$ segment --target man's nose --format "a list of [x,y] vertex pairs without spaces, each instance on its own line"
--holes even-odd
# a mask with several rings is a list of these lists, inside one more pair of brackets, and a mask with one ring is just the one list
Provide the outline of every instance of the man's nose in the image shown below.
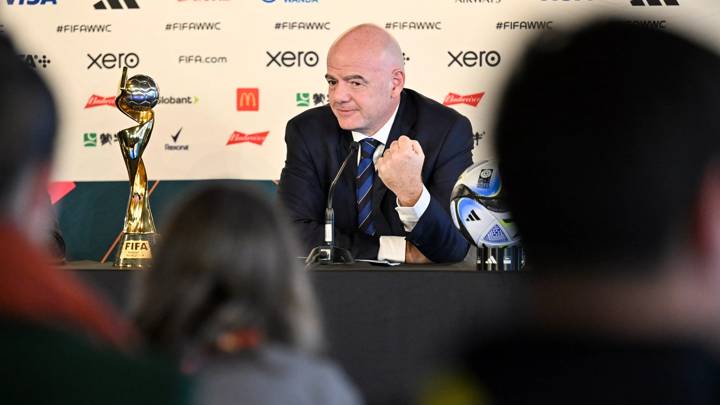
[[329,91],[329,95],[331,102],[336,103],[344,103],[349,102],[351,98],[349,90],[347,86],[342,82],[338,82],[334,87],[334,88]]

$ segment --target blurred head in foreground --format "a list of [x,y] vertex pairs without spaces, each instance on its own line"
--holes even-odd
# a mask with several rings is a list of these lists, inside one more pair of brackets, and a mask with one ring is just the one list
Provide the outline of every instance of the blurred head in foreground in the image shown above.
[[176,210],[163,234],[164,238],[153,267],[145,276],[135,311],[138,325],[151,342],[182,355],[196,353],[213,354],[251,351],[268,342],[308,351],[318,350],[321,340],[318,318],[310,284],[306,274],[295,258],[295,246],[271,202],[252,189],[235,185],[216,185],[202,190],[184,201]]
[[0,96],[0,174],[0,223],[12,226],[33,242],[42,245],[46,243],[51,225],[51,212],[47,194],[47,186],[56,132],[56,111],[52,95],[42,79],[35,72],[20,61],[8,37],[0,34],[0,88],[2,92]]
[[[632,328],[630,317],[644,318],[636,326],[664,322],[671,332],[674,326],[699,333],[720,331],[720,214],[720,57],[700,44],[670,32],[639,27],[620,21],[599,21],[569,33],[552,32],[542,37],[528,49],[507,85],[498,116],[496,144],[508,204],[516,220],[528,258],[535,272],[592,280],[588,287],[599,294],[580,293],[574,298],[583,301],[606,295],[598,304],[625,306],[629,311],[605,311],[599,318],[617,316],[620,324]],[[662,313],[663,322],[651,313]]]
[[495,142],[508,204],[521,234],[534,282],[529,295],[531,320],[498,337],[485,330],[476,330],[461,357],[462,378],[433,381],[443,389],[428,390],[442,399],[441,403],[429,394],[425,403],[464,404],[468,403],[517,404],[537,403],[582,404],[718,404],[718,338],[720,334],[720,99],[720,59],[715,52],[677,34],[635,26],[623,21],[598,21],[571,32],[549,32],[535,41],[523,55],[508,83],[498,113]]

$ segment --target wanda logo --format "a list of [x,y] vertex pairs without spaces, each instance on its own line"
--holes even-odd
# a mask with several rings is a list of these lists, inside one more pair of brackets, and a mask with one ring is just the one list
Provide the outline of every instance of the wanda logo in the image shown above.
[[485,93],[481,92],[467,95],[461,95],[453,93],[449,93],[444,99],[443,104],[447,106],[451,105],[462,104],[467,104],[476,108],[483,97]]

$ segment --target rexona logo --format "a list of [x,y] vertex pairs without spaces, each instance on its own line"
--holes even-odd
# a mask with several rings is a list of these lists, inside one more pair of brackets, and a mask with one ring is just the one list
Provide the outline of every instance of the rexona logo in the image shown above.
[[84,108],[86,109],[91,108],[103,106],[108,106],[115,107],[115,96],[106,97],[100,96],[93,94],[88,100]]
[[7,4],[10,5],[46,5],[48,4],[57,5],[57,0],[7,0]]
[[116,68],[120,69],[124,67],[133,68],[137,67],[140,62],[139,56],[133,52],[128,53],[101,53],[94,56],[88,53],[87,57],[91,60],[86,69],[96,68],[101,69],[111,69]]
[[497,51],[493,50],[488,51],[482,50],[484,51],[460,51],[456,53],[449,51],[447,52],[451,59],[448,65],[448,67],[456,65],[460,67],[482,67],[486,66],[490,67],[494,67],[500,64],[501,60],[501,56]]
[[109,8],[114,10],[121,9],[139,9],[139,6],[135,0],[100,0],[94,4],[94,9],[99,10],[104,10]]
[[475,107],[477,107],[485,93],[481,92],[463,96],[458,94],[453,93],[449,93],[444,99],[443,104],[447,106],[459,104],[466,104]]
[[671,6],[679,6],[678,0],[631,0],[631,6],[646,6],[644,5],[652,6],[664,6],[662,5]]
[[259,88],[237,88],[236,97],[236,107],[237,111],[259,111]]
[[261,145],[263,144],[269,133],[269,131],[262,132],[258,133],[246,134],[238,131],[234,131],[231,135],[226,145],[230,145],[249,142],[254,144]]
[[176,151],[185,151],[189,150],[189,145],[185,144],[179,144],[177,143],[182,131],[181,127],[175,134],[170,136],[173,142],[172,144],[167,143],[163,146],[165,150]]
[[270,58],[265,67],[275,66],[280,67],[313,67],[317,65],[319,61],[319,57],[317,53],[313,51],[280,51],[274,52],[266,51],[266,53]]
[[51,63],[50,59],[45,55],[40,56],[36,54],[22,54],[18,55],[20,59],[30,67],[36,69],[40,67],[45,68]]

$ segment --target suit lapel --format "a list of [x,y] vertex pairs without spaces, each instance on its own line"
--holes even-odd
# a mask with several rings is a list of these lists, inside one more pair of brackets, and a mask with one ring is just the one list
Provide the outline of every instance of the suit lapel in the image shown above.
[[[405,90],[402,92],[400,105],[385,146],[388,147],[402,135],[406,135],[414,140],[415,135],[412,129],[416,120],[416,110],[415,106],[409,98]],[[373,210],[377,213],[382,213],[381,203],[388,189],[376,174],[373,184]],[[390,234],[391,231],[390,224],[384,221],[376,221],[376,228],[379,234]],[[375,219],[383,218],[383,215],[375,215]]]
[[[357,171],[357,163],[356,158],[351,157],[345,170],[338,182],[335,192],[334,205],[339,206],[336,204],[343,200],[343,196],[349,196],[344,205],[349,205],[350,219],[357,218],[357,205],[355,202],[355,179]],[[350,131],[344,130],[337,126],[338,140],[336,148],[336,157],[337,161],[333,175],[334,176],[341,166],[343,161],[347,156],[350,151],[350,147],[353,141],[352,135]],[[339,212],[345,210],[339,210],[336,214],[336,219]]]

